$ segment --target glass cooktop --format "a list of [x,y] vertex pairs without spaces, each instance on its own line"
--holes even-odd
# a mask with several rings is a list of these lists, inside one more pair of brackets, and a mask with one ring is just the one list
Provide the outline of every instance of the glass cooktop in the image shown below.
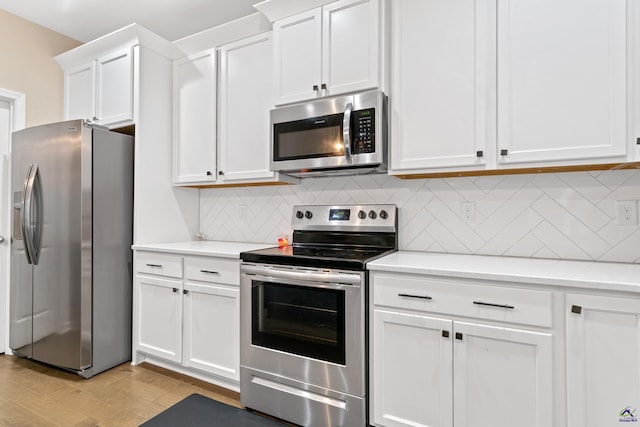
[[366,263],[395,251],[395,249],[383,248],[338,248],[316,247],[289,245],[290,246],[276,247],[240,253],[241,261],[269,264],[299,266],[304,266],[316,268],[324,268],[354,270],[365,270]]

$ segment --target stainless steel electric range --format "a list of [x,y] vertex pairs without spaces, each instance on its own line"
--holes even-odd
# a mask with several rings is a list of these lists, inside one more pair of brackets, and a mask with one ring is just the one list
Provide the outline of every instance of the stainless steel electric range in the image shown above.
[[368,355],[368,273],[366,267],[368,262],[397,250],[397,209],[395,205],[367,205],[319,206],[294,206],[292,219],[293,237],[291,245],[241,253],[241,363],[240,372],[242,405],[303,426],[339,426],[358,427],[367,425]]

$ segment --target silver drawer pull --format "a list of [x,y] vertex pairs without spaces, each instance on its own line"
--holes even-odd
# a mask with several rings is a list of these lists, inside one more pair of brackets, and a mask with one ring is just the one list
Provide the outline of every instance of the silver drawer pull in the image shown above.
[[200,272],[207,274],[212,274],[217,275],[221,274],[217,271],[207,270],[200,270]]
[[162,268],[163,266],[159,264],[153,264],[147,263],[146,266],[151,267],[158,268]]
[[432,297],[428,296],[415,295],[409,294],[399,293],[398,296],[408,298],[413,298],[427,300],[432,300]]
[[515,307],[511,305],[501,304],[488,303],[479,301],[473,301],[473,304],[477,305],[495,307],[509,309],[515,309]]

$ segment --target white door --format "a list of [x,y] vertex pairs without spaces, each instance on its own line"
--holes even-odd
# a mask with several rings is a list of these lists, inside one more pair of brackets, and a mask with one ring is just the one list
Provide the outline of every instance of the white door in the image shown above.
[[488,77],[493,73],[491,56],[492,36],[489,3],[479,0],[462,0],[454,2],[438,0],[395,0],[392,4],[392,61],[391,134],[391,168],[394,172],[427,172],[446,168],[485,169],[493,155],[493,142],[487,144],[495,117],[491,109],[491,94],[496,88]]
[[568,404],[567,411],[569,427],[610,427],[636,424],[640,415],[637,411],[640,406],[640,300],[634,297],[607,297],[599,295],[589,295],[567,294],[566,299],[567,312],[566,317],[567,396]]
[[407,427],[411,426],[434,427],[449,427],[453,426],[452,353],[452,321],[448,320],[375,309],[373,316],[373,335],[370,356],[372,360],[371,378],[372,388],[372,418],[375,425],[389,427]]
[[553,387],[553,369],[552,338],[551,334],[489,326],[454,321],[454,393],[455,427],[487,426],[494,427],[548,427],[553,425],[554,404]]
[[379,79],[379,51],[380,47],[379,34],[379,0],[342,0],[323,7],[322,24],[323,28],[322,83],[326,85],[326,91],[323,95],[333,95],[377,87]]
[[10,266],[9,260],[10,216],[11,207],[10,202],[10,172],[9,168],[10,138],[11,132],[24,128],[25,122],[25,95],[0,89],[0,213],[0,261],[0,353],[4,352],[9,349],[8,340],[8,295],[9,288]]
[[321,78],[322,32],[321,11],[320,7],[273,23],[274,54],[274,83],[276,103],[281,104],[316,98],[320,94]]
[[96,61],[96,114],[99,124],[113,127],[133,123],[133,55],[131,47],[100,58]]
[[174,108],[173,115],[174,119],[173,140],[173,184],[212,183],[216,181],[216,50],[210,49],[175,61],[173,67],[173,102]]
[[138,275],[136,277],[138,324],[134,327],[138,328],[136,346],[139,351],[160,357],[178,363],[182,363],[182,281],[170,280]]
[[221,285],[185,283],[184,312],[184,346],[183,359],[186,366],[197,368],[239,382],[239,288]]
[[220,47],[220,70],[218,111],[220,138],[218,142],[219,154],[220,176],[225,183],[240,180],[273,179],[275,174],[270,168],[270,134],[269,111],[273,106],[272,71],[272,46],[271,33],[268,32]]
[[64,120],[79,119],[95,120],[95,61],[90,62],[82,65],[65,71],[64,76],[65,103],[64,110]]
[[613,157],[624,160],[627,146],[627,99],[630,89],[627,85],[627,52],[631,52],[627,44],[627,13],[632,2],[623,0],[551,0],[521,1],[507,0],[498,2],[497,87],[499,164],[507,167],[526,162],[561,161],[565,164],[587,159]]

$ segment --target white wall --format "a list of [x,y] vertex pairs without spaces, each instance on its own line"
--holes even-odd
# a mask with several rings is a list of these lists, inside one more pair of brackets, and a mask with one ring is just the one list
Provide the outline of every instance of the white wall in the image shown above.
[[[200,228],[210,240],[245,241],[276,243],[278,235],[291,233],[290,224],[293,204],[312,204],[393,203],[399,207],[399,249],[439,252],[640,263],[640,226],[619,226],[616,216],[616,200],[640,200],[640,170],[614,171],[470,177],[440,179],[402,180],[385,175],[332,178],[310,178],[295,186],[249,187],[201,190]],[[476,205],[476,224],[463,224],[460,219],[460,201],[474,201]]]

